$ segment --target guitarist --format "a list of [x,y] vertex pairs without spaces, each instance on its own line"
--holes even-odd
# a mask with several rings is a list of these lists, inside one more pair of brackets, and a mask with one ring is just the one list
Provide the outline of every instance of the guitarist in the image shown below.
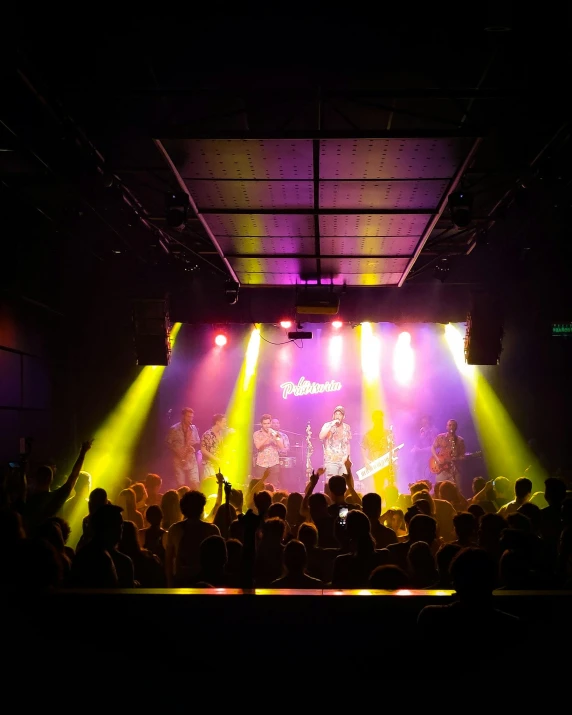
[[447,431],[437,435],[431,448],[431,453],[440,466],[440,470],[436,475],[436,482],[450,480],[459,486],[457,462],[465,458],[466,449],[464,439],[457,435],[458,423],[453,419],[449,419],[446,426]]

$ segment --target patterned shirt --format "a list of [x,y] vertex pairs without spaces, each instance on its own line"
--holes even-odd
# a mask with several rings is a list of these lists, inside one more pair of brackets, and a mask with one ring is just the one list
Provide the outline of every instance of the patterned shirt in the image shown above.
[[[343,422],[339,427],[333,427],[323,441],[324,459],[324,463],[344,463],[347,459],[350,453],[350,445],[349,443],[352,438],[351,429],[347,423]],[[329,423],[325,423],[321,429],[326,429]]]
[[256,465],[265,468],[269,468],[279,464],[280,454],[277,446],[274,441],[268,443],[260,449],[256,448],[256,444],[265,440],[267,434],[264,430],[260,429],[253,434],[253,439],[257,452]]
[[166,442],[169,447],[173,452],[176,459],[180,459],[177,453],[185,454],[185,449],[189,450],[183,459],[196,459],[194,452],[187,448],[196,445],[200,442],[199,434],[197,428],[194,424],[189,426],[186,430],[181,423],[177,423],[170,428],[167,435]]
[[281,456],[285,456],[287,455],[290,448],[290,445],[289,438],[285,433],[281,432],[279,432],[280,437],[284,446],[284,449],[279,452]]
[[220,458],[222,449],[222,439],[218,436],[215,433],[211,428],[204,433],[201,440],[201,448],[209,452],[215,457]]
[[369,460],[372,461],[387,453],[389,449],[388,441],[389,435],[388,431],[384,430],[379,431],[372,429],[363,436],[361,444],[361,448],[366,451]]
[[452,437],[449,432],[438,434],[434,441],[433,446],[438,456],[443,457],[446,461],[453,460],[451,464],[441,471],[436,478],[437,481],[449,480],[456,483],[459,472],[455,460],[462,459],[465,455],[465,444],[463,438],[458,436]]

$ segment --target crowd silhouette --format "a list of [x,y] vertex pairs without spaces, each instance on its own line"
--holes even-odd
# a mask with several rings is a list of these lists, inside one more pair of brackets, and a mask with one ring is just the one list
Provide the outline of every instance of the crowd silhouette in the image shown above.
[[391,486],[380,493],[359,494],[355,487],[350,460],[345,463],[345,475],[331,477],[322,491],[316,490],[323,471],[311,475],[304,494],[278,489],[264,477],[249,480],[244,491],[232,487],[221,473],[203,480],[196,491],[184,486],[162,492],[162,478],[149,473],[143,482],[121,481],[114,494],[91,486],[92,475],[81,470],[92,441],[84,442],[70,475],[61,486],[53,490],[53,467],[41,464],[30,476],[22,469],[13,469],[4,475],[0,516],[0,575],[4,589],[14,593],[30,592],[49,593],[72,589],[196,588],[303,589],[319,592],[323,589],[428,590],[452,589],[457,596],[453,603],[426,606],[419,612],[418,627],[423,634],[454,633],[466,626],[502,627],[507,634],[518,628],[519,618],[496,608],[491,594],[506,591],[552,591],[572,588],[572,494],[564,476],[546,478],[543,490],[533,493],[533,480],[521,475],[513,482],[502,476],[489,481],[476,477],[471,495],[462,495],[454,482],[415,481],[404,495]]

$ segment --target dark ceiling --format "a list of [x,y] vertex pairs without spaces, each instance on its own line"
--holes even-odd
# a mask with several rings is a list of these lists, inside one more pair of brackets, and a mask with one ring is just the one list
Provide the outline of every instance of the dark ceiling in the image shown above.
[[[536,269],[549,270],[558,261],[558,237],[537,238],[539,226],[563,225],[554,213],[570,206],[569,127],[563,84],[569,59],[568,42],[561,42],[565,19],[507,18],[501,14],[453,26],[381,27],[371,23],[293,23],[261,20],[258,29],[244,19],[212,19],[201,26],[154,20],[112,30],[98,26],[72,36],[30,28],[14,36],[13,52],[3,74],[5,105],[0,115],[0,178],[2,209],[11,233],[2,250],[43,267],[53,260],[60,270],[88,270],[91,263],[126,277],[142,273],[146,287],[174,290],[188,283],[207,290],[231,280],[250,290],[322,282],[358,290],[433,281],[436,267],[448,283],[479,284],[506,279],[515,258],[532,249],[542,251]],[[172,192],[188,194],[191,208],[184,228],[172,229],[165,219],[165,195]],[[461,228],[454,224],[446,199],[455,190],[473,198],[470,224]],[[18,281],[3,284],[39,294],[54,281],[35,278],[28,287],[21,271]]]

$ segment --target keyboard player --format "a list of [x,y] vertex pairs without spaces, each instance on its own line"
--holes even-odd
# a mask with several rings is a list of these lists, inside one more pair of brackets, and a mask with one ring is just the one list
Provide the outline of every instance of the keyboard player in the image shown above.
[[[384,424],[384,415],[381,410],[377,410],[372,413],[372,427],[363,437],[360,445],[364,464],[367,469],[371,469],[371,463],[388,452],[393,445],[393,436],[390,430],[386,430]],[[394,463],[390,462],[390,466],[375,474],[375,483],[377,487],[383,488],[387,483],[392,481],[391,476],[388,472]]]

